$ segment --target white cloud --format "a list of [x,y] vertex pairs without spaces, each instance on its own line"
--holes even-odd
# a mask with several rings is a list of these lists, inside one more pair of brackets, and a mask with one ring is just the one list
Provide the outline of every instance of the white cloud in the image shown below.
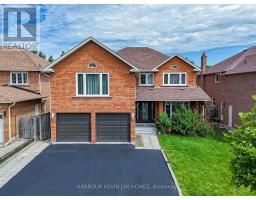
[[42,50],[57,57],[61,50],[67,50],[90,35],[101,41],[112,49],[115,50],[129,46],[148,46],[163,52],[182,52],[202,50],[212,48],[239,45],[246,45],[255,44],[256,34],[256,18],[255,5],[46,5],[45,19],[41,25],[41,46]]

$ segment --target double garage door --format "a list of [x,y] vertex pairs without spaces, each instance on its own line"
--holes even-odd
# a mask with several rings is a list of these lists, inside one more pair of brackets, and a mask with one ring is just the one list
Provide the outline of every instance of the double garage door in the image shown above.
[[[96,116],[96,130],[97,142],[130,142],[130,113],[97,113]],[[90,142],[91,134],[91,118],[89,113],[58,113],[57,116],[57,142]]]

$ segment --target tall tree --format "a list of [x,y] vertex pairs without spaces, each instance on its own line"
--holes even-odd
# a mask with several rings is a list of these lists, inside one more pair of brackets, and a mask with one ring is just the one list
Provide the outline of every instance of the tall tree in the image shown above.
[[38,56],[44,59],[46,59],[46,55],[41,51],[39,51]]
[[48,60],[49,62],[53,62],[54,60],[53,56],[49,56]]

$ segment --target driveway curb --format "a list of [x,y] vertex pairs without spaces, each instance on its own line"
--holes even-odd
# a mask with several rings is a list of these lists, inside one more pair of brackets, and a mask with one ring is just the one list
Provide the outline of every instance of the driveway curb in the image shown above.
[[1,157],[0,156],[0,161],[3,161],[14,155],[16,153],[27,146],[34,141],[31,139],[28,140],[19,146],[18,146],[10,151],[6,153],[6,154]]
[[163,149],[161,149],[162,155],[164,159],[166,162],[168,168],[172,176],[176,187],[178,192],[179,196],[183,196],[182,193],[181,189],[179,185],[175,175],[167,158],[165,154]]

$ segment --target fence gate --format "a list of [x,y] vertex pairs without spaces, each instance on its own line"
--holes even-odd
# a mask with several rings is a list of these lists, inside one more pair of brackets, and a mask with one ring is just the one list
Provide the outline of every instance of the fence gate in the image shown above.
[[46,113],[46,114],[34,116],[32,117],[24,117],[19,120],[19,134],[20,138],[31,139],[38,140],[42,140],[49,139],[51,134],[50,121],[50,113]]

